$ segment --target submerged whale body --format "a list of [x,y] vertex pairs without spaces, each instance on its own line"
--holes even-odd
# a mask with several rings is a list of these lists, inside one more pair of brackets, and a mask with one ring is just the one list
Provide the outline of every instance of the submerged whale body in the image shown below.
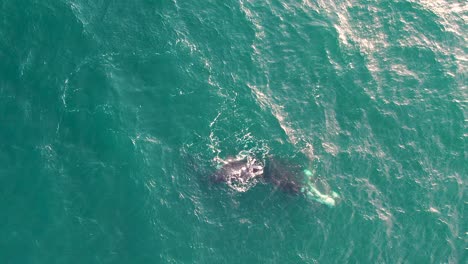
[[302,184],[300,179],[297,179],[301,172],[301,168],[299,166],[291,164],[287,164],[286,162],[270,157],[266,162],[264,173],[264,178],[266,182],[270,183],[275,186],[280,190],[292,194],[296,194],[300,193]]

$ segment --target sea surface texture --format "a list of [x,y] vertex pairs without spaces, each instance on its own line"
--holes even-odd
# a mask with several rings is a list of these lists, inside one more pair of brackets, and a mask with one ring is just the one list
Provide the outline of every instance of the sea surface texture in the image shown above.
[[[0,13],[0,264],[39,263],[450,263],[468,263],[467,199],[468,41],[468,2],[459,0],[213,0],[199,1],[165,0],[1,0]],[[243,187],[212,183],[209,178],[226,158],[245,155],[263,164],[272,156],[290,165],[307,169],[320,192],[337,192],[335,207],[283,191],[259,177]]]

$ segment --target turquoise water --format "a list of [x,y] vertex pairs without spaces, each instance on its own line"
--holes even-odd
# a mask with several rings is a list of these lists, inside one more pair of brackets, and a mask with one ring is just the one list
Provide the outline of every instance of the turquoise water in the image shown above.
[[[338,0],[280,1],[219,1],[3,0],[0,5],[0,182],[0,263],[467,263],[466,179],[467,173],[466,139],[468,46],[466,41],[468,6],[464,1],[437,0],[391,1]],[[337,205],[331,208],[301,196],[288,195],[261,180],[241,191],[223,185],[213,186],[207,180],[218,160],[243,152],[262,159],[270,154],[312,170],[316,179],[339,194]]]

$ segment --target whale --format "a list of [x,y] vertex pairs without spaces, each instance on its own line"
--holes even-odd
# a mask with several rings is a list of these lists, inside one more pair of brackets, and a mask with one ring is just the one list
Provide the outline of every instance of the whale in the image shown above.
[[252,179],[261,178],[264,182],[272,185],[277,190],[294,195],[303,195],[308,199],[321,203],[330,207],[334,207],[340,197],[335,191],[329,190],[329,186],[324,190],[317,185],[318,182],[324,183],[324,181],[316,178],[310,169],[305,169],[297,164],[273,157],[274,156],[268,156],[265,161],[265,165],[261,162],[249,156],[239,156],[234,158],[230,158],[223,160],[218,164],[216,172],[211,175],[211,182],[218,183],[224,182],[238,190],[246,191],[246,188],[236,188],[252,181]]

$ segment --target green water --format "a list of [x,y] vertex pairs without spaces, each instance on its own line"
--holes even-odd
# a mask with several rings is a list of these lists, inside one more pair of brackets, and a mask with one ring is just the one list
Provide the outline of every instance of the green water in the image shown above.
[[[467,28],[468,5],[463,1],[438,0],[390,1],[339,0],[279,1],[220,1],[2,0],[0,10],[0,263],[467,263],[466,179],[467,174]],[[207,179],[216,166],[215,159],[236,155],[245,150],[258,157],[276,156],[313,170],[314,176],[341,196],[334,208],[280,191],[261,181],[241,193],[226,186],[212,186]]]

